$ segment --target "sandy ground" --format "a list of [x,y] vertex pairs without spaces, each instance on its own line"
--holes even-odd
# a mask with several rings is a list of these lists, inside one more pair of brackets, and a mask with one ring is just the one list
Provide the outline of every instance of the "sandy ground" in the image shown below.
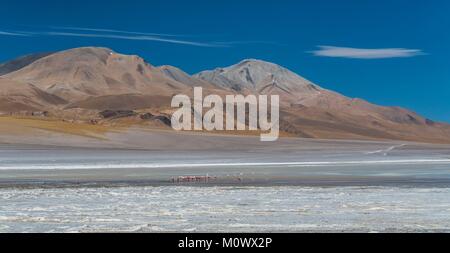
[[446,148],[450,145],[440,145],[422,144],[402,141],[376,140],[371,141],[343,140],[328,140],[288,137],[283,136],[276,142],[261,142],[258,135],[235,135],[216,132],[212,133],[198,132],[176,132],[169,129],[153,128],[121,124],[112,126],[75,123],[54,119],[31,117],[18,118],[5,116],[0,116],[0,144],[16,144],[65,147],[93,147],[102,148],[160,150],[234,150],[238,149],[249,150],[256,150],[260,149],[275,150],[294,147],[296,149],[308,150],[316,148],[325,148],[336,149],[369,145],[380,147],[400,145],[408,143],[418,146],[425,146],[431,148]]

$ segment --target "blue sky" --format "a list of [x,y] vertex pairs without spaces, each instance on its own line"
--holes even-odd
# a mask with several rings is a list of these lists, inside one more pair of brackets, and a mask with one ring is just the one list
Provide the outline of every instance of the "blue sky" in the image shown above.
[[450,122],[450,1],[443,0],[427,1],[380,0],[376,1],[361,0],[271,1],[267,0],[241,1],[174,0],[170,1],[83,1],[33,1],[25,2],[2,0],[0,11],[0,62],[21,55],[34,52],[53,51],[82,46],[104,46],[124,54],[138,54],[154,65],[172,64],[190,73],[222,66],[228,66],[246,58],[256,58],[277,63],[326,88],[334,90],[351,97],[358,97],[382,105],[396,105],[411,109],[431,119]]

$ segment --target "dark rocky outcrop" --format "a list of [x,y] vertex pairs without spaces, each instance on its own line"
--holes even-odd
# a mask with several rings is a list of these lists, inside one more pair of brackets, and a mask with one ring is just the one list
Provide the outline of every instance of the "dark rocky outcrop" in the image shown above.
[[167,116],[159,115],[160,116],[155,116],[154,119],[159,121],[168,126],[171,126],[171,119],[168,117]]
[[141,114],[140,117],[140,118],[144,120],[148,120],[153,119],[154,115],[150,113],[143,113],[145,114]]
[[140,118],[144,120],[153,120],[158,121],[164,124],[164,125],[171,126],[171,120],[168,116],[162,115],[156,115],[156,116],[150,113],[145,113],[140,115]]
[[136,114],[134,111],[130,110],[104,110],[99,113],[99,115],[106,119],[113,119],[118,118],[135,116]]

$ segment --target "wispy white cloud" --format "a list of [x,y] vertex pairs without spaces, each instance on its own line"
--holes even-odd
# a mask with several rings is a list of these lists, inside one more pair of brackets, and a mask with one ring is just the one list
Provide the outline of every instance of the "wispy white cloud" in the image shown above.
[[155,36],[141,35],[122,35],[114,34],[92,33],[83,33],[61,32],[42,32],[40,33],[34,33],[37,35],[59,36],[80,37],[98,38],[115,39],[131,40],[148,41],[154,41],[170,43],[204,47],[227,47],[224,45],[214,43],[200,42],[182,40]]
[[126,31],[113,29],[95,28],[73,27],[63,27],[51,26],[49,31],[26,31],[4,32],[0,31],[0,35],[33,36],[54,36],[77,37],[93,38],[116,39],[128,40],[147,41],[152,41],[186,45],[202,47],[230,47],[231,44],[216,42],[201,42],[182,39],[183,35],[153,33]]
[[408,57],[412,57],[425,54],[422,50],[418,49],[394,48],[367,49],[346,47],[326,46],[318,46],[319,50],[309,52],[316,56],[327,57],[354,58],[352,59],[375,59]]
[[128,34],[139,35],[154,36],[175,37],[185,37],[185,35],[166,34],[164,33],[149,33],[143,32],[127,31],[114,29],[96,28],[76,27],[55,26],[53,26],[49,27],[53,29],[64,30],[77,31],[98,32],[104,32],[113,33]]
[[[115,39],[127,40],[146,41],[153,41],[166,43],[177,44],[201,47],[212,47],[223,48],[230,47],[241,44],[275,44],[277,43],[262,41],[198,41],[191,38],[197,37],[199,36],[156,33],[143,32],[129,31],[105,28],[72,27],[66,26],[50,26],[42,31],[25,31],[3,32],[4,35],[31,36],[53,36],[76,37],[94,38]],[[0,35],[2,35],[1,30]]]
[[0,31],[0,35],[9,36],[28,36],[28,35],[23,33],[13,32]]

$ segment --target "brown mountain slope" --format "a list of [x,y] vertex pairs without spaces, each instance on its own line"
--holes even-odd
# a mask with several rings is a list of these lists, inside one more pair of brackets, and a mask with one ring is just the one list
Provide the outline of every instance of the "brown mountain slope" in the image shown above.
[[207,89],[214,89],[214,86],[203,81],[191,77],[180,70],[170,66],[156,67],[146,63],[141,57],[118,54],[107,48],[86,47],[72,49],[56,53],[40,59],[21,69],[4,76],[4,78],[26,83],[32,83],[36,88],[59,97],[67,101],[66,108],[82,108],[102,110],[111,106],[115,108],[132,108],[137,109],[151,107],[160,103],[168,105],[172,96],[179,93],[190,94],[193,86],[201,86]]
[[141,57],[118,54],[107,48],[84,47],[58,52],[41,58],[18,70],[0,77],[0,112],[35,111],[40,110],[50,111],[59,117],[70,118],[74,110],[78,119],[81,113],[86,118],[91,118],[102,110],[138,110],[147,109],[153,112],[170,112],[169,107],[172,96],[176,94],[192,95],[193,87],[202,86],[205,94],[218,94],[223,96],[227,94],[280,94],[281,110],[280,126],[283,131],[302,137],[323,138],[394,139],[433,142],[450,142],[450,127],[446,124],[434,122],[402,108],[377,106],[360,99],[352,99],[319,86],[278,65],[258,60],[245,60],[233,66],[207,71],[191,76],[179,69],[171,66],[156,67],[146,63]]
[[48,109],[56,107],[63,104],[67,103],[64,99],[47,92],[43,91],[31,84],[15,81],[9,79],[1,78],[0,76],[0,108],[2,111],[15,112],[15,111],[28,110],[35,111],[41,109]]
[[84,99],[90,97],[124,94],[149,94],[170,95],[174,92],[190,88],[189,86],[168,78],[158,69],[146,63],[143,59],[136,56],[128,56],[115,53],[109,49],[101,48],[77,48],[53,54],[43,58],[15,72],[5,75],[5,78],[31,83],[40,89],[65,99],[70,102],[76,102]]
[[276,94],[280,96],[281,108],[281,129],[306,137],[329,138],[374,138],[431,141],[436,142],[448,142],[450,138],[450,128],[448,124],[436,123],[404,108],[378,106],[359,99],[352,99],[332,91],[324,89],[282,67],[272,63],[249,59],[228,67],[198,73],[194,76],[222,87],[258,94]]

